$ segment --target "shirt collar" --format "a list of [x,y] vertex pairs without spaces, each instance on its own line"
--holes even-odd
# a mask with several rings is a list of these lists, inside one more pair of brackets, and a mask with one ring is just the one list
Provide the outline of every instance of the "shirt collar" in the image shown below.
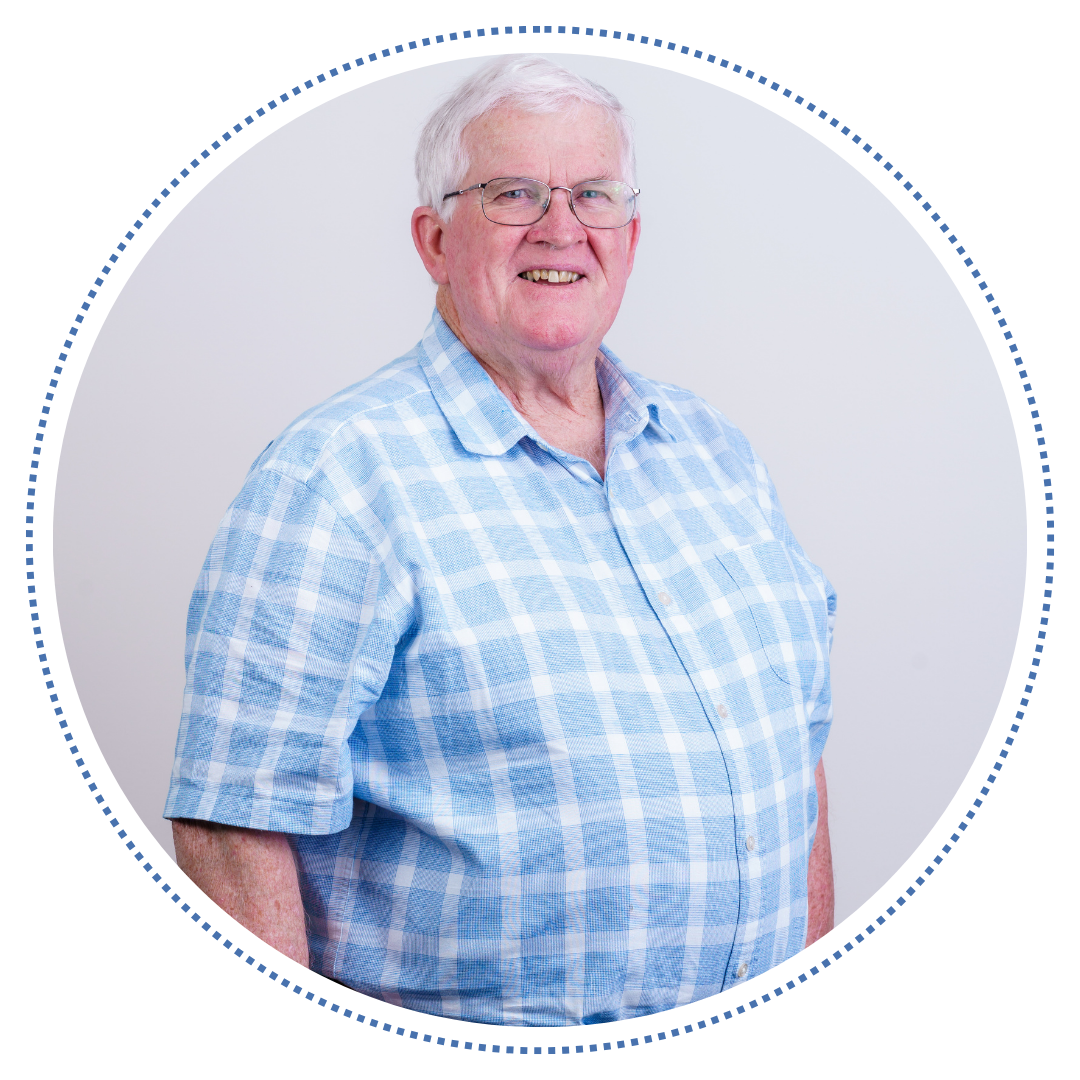
[[[456,336],[436,309],[419,345],[419,360],[437,403],[466,451],[486,456],[500,456],[527,435],[542,445],[548,445],[515,410],[484,369]],[[634,437],[650,423],[667,441],[676,439],[670,424],[665,425],[667,405],[648,381],[627,370],[607,346],[601,343],[598,376],[605,403],[607,439],[609,447]]]
[[524,436],[535,434],[516,412],[479,363],[454,334],[436,309],[420,343],[419,358],[431,390],[441,410],[466,451],[486,456],[501,456]]
[[672,423],[673,415],[666,402],[659,394],[654,384],[626,368],[610,348],[602,342],[597,372],[605,404],[606,422],[606,440],[608,449],[635,437],[650,425],[664,441],[677,441],[675,427]]

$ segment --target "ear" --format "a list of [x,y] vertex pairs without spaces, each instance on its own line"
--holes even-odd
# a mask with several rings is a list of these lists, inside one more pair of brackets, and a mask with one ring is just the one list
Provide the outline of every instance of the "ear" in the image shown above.
[[640,214],[636,214],[627,227],[628,233],[627,271],[628,275],[632,271],[637,247],[640,236],[641,221]]
[[413,212],[411,222],[412,237],[417,251],[429,275],[436,284],[445,285],[449,282],[446,267],[445,245],[447,225],[438,215],[434,209],[428,206],[419,206]]

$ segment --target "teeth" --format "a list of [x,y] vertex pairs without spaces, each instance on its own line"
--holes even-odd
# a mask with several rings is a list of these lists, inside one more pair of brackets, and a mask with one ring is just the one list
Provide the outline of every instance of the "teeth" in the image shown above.
[[536,282],[543,280],[555,283],[569,283],[576,282],[582,276],[575,272],[541,269],[524,272],[522,276],[529,280]]

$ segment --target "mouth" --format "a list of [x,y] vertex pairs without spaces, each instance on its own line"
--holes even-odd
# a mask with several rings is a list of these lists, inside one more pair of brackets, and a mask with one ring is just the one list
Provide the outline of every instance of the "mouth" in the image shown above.
[[517,276],[522,279],[533,282],[545,282],[549,284],[557,284],[561,285],[574,283],[585,275],[571,271],[551,269],[535,269],[524,271]]

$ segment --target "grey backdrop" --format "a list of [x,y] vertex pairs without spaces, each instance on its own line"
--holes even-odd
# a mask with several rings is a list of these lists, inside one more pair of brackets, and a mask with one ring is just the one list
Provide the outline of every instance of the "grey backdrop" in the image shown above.
[[[823,145],[761,107],[687,77],[619,60],[556,58],[613,89],[636,119],[643,228],[637,265],[609,343],[634,370],[693,388],[732,417],[767,461],[796,535],[838,588],[839,611],[834,650],[835,724],[826,752],[840,919],[854,910],[907,858],[954,794],[988,727],[1012,656],[1022,595],[1025,525],[1020,468],[1004,397],[985,347],[958,294],[923,242],[881,195]],[[111,769],[149,828],[171,851],[170,825],[161,818],[182,694],[185,607],[215,527],[257,453],[299,412],[411,348],[425,327],[435,295],[408,237],[415,197],[411,166],[416,133],[437,96],[481,61],[459,61],[396,76],[327,103],[254,146],[190,204],[148,253],[108,317],[79,387],[60,462],[55,557],[63,635],[81,700]]]

